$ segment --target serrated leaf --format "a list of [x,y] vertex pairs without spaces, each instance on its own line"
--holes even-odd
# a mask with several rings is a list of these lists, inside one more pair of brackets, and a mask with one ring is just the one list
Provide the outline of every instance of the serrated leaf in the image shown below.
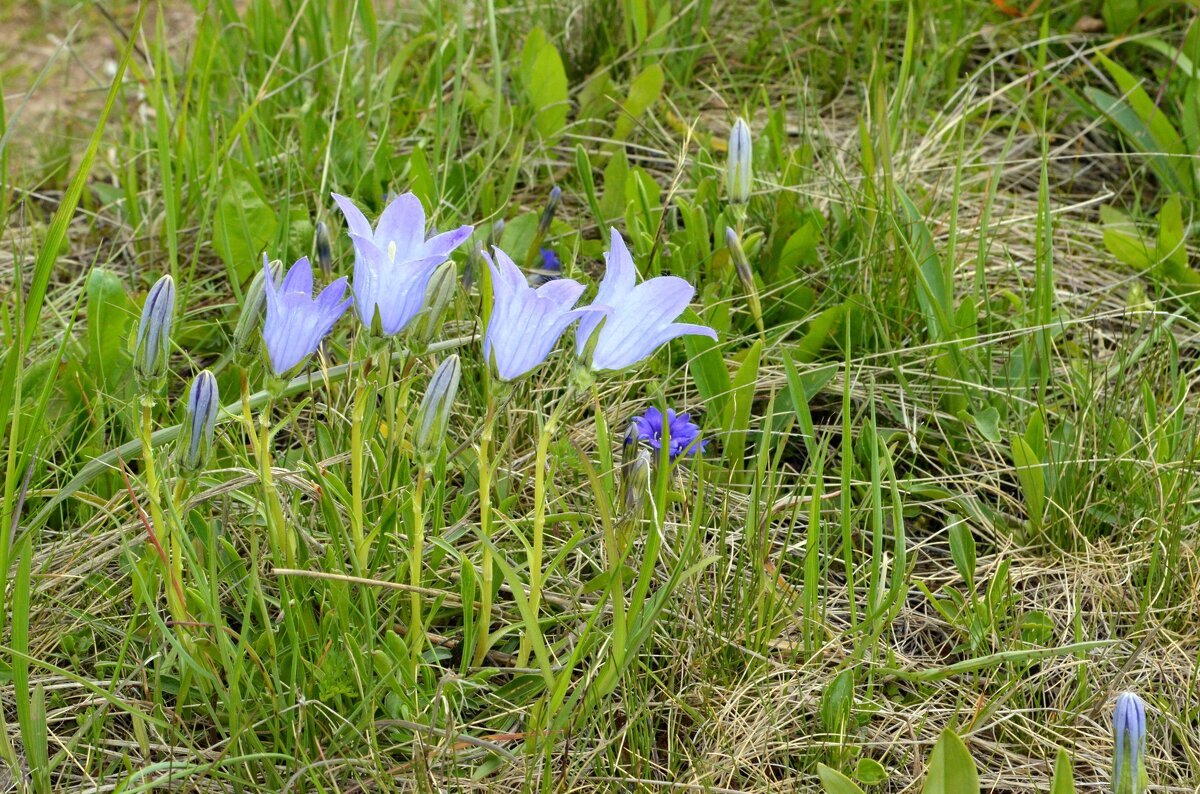
[[946,730],[942,734],[934,748],[929,764],[925,783],[922,790],[923,794],[979,794],[980,790],[976,765],[964,744],[952,731]]

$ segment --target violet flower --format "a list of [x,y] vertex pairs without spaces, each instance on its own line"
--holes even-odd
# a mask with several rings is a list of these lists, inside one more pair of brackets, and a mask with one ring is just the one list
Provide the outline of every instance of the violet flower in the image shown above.
[[483,344],[485,360],[494,365],[500,380],[512,381],[531,371],[545,360],[567,327],[577,319],[603,311],[601,307],[573,308],[584,290],[584,286],[573,279],[555,279],[535,289],[529,286],[525,275],[507,254],[495,247],[495,258],[481,252],[491,272],[492,308]]
[[345,217],[356,254],[353,281],[353,289],[358,313],[363,323],[370,329],[378,311],[382,333],[390,336],[400,333],[422,309],[431,275],[473,231],[473,227],[466,226],[425,239],[426,218],[420,200],[410,192],[393,198],[382,212],[374,230],[361,211],[347,197],[334,193],[333,197]]
[[[676,414],[674,410],[668,408],[665,423],[668,430],[669,458],[673,461],[682,455],[693,455],[703,451],[709,440],[700,440],[700,427],[691,421],[689,413]],[[638,439],[644,441],[657,450],[662,448],[664,419],[658,408],[650,406],[642,416],[634,417],[630,429],[631,433],[635,432]]]
[[584,316],[575,332],[578,355],[584,355],[602,319],[607,317],[595,340],[590,364],[593,370],[623,370],[646,358],[671,339],[685,335],[705,335],[716,340],[716,332],[705,325],[673,322],[687,308],[695,289],[684,279],[674,276],[658,276],[637,285],[637,271],[631,255],[620,233],[612,228],[610,250],[605,254],[606,271],[598,290],[593,306],[604,310]]
[[307,257],[300,258],[288,271],[278,286],[271,272],[267,258],[264,253],[264,264],[266,295],[266,313],[263,329],[263,337],[272,368],[276,376],[281,378],[299,365],[313,353],[351,302],[349,298],[343,300],[347,286],[346,278],[340,278],[331,283],[314,299],[312,267]]

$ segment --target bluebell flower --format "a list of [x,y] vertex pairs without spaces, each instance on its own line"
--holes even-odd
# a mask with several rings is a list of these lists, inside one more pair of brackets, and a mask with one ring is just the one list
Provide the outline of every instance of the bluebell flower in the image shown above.
[[1131,692],[1123,692],[1117,699],[1113,716],[1114,754],[1113,790],[1115,794],[1144,794],[1148,787],[1148,778],[1144,762],[1144,755],[1146,740],[1146,722],[1145,705],[1139,696]]
[[[692,455],[703,451],[709,440],[700,440],[700,427],[691,421],[689,413],[676,414],[673,409],[668,409],[665,422],[668,430],[669,442],[669,457],[672,461],[682,455]],[[647,443],[656,450],[662,448],[664,417],[657,407],[649,407],[642,416],[634,417],[632,421],[631,432],[635,432],[638,439]]]
[[365,325],[371,328],[378,311],[382,332],[387,336],[399,334],[423,308],[429,281],[433,273],[472,232],[474,227],[465,226],[426,239],[426,218],[420,200],[411,192],[393,198],[382,212],[374,230],[361,211],[347,197],[334,193],[333,197],[345,217],[356,253],[353,286],[358,314]]
[[683,335],[704,335],[716,340],[716,331],[704,325],[673,322],[687,308],[695,289],[684,279],[674,276],[658,276],[637,285],[637,270],[626,244],[617,230],[612,228],[610,249],[606,254],[606,271],[598,290],[593,306],[604,309],[581,318],[576,335],[577,352],[584,356],[601,319],[606,320],[595,341],[590,364],[594,370],[623,370],[648,357],[666,342]]
[[541,266],[536,273],[529,274],[529,282],[534,288],[560,277],[561,271],[561,262],[557,254],[551,248],[539,247]]
[[302,257],[288,271],[279,286],[275,282],[265,253],[264,264],[266,295],[266,313],[263,329],[263,336],[272,368],[277,377],[283,377],[315,352],[322,339],[326,336],[351,302],[349,298],[343,300],[348,284],[344,277],[332,282],[314,299],[312,267],[307,257]]
[[211,451],[216,420],[220,409],[219,394],[216,378],[209,370],[204,370],[195,377],[190,390],[182,432],[179,437],[179,461],[182,474],[186,477],[193,476],[206,466]]
[[507,254],[495,247],[494,258],[483,253],[491,274],[493,304],[483,344],[485,360],[494,365],[499,378],[506,381],[515,380],[535,368],[546,359],[567,327],[575,320],[602,311],[599,307],[573,308],[584,290],[584,286],[573,279],[555,279],[535,289],[529,285],[524,274]]
[[145,390],[150,391],[160,385],[167,369],[176,290],[171,275],[163,275],[152,287],[147,296],[138,326],[133,360],[135,375]]

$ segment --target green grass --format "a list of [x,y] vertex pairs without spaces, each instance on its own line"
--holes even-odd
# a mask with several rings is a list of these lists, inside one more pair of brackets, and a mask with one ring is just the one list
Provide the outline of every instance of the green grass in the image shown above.
[[[31,791],[233,790],[842,791],[832,769],[859,780],[865,792],[920,791],[925,777],[961,768],[960,737],[986,791],[1048,791],[1060,748],[1081,791],[1108,787],[1112,697],[1131,688],[1150,704],[1147,768],[1156,787],[1200,786],[1197,668],[1198,339],[1191,191],[1195,90],[1175,56],[1200,46],[1182,11],[1147,6],[1120,31],[1136,41],[1074,31],[1095,4],[1068,3],[1014,18],[991,3],[726,3],[718,1],[214,2],[113,10],[54,3],[0,11],[0,28],[74,36],[59,54],[24,46],[0,71],[0,414],[3,418],[1,756],[15,785]],[[313,256],[317,221],[331,228],[334,274],[351,276],[354,254],[329,192],[351,195],[375,217],[391,192],[415,191],[437,229],[476,225],[454,262],[475,276],[455,292],[433,344],[375,348],[348,314],[308,368],[272,399],[257,358],[244,369],[230,348],[244,293],[261,260]],[[480,346],[485,287],[473,249],[495,242],[524,264],[552,186],[564,197],[547,237],[568,275],[596,284],[610,225],[624,233],[644,278],[670,272],[697,285],[692,309],[720,338],[675,340],[644,364],[575,392],[569,351],[557,353],[504,400],[489,392]],[[152,408],[154,467],[144,457],[129,341],[148,287],[169,272],[179,290],[170,377]],[[712,444],[673,470],[657,459],[637,510],[627,510],[620,441],[631,417],[654,405],[692,411]],[[214,371],[225,403],[211,466],[179,486],[172,443],[195,372]],[[433,370],[452,351],[464,367],[447,439],[427,477],[410,446],[413,417]],[[725,201],[725,136],[739,113],[754,130],[754,195],[743,211]],[[725,241],[726,226],[740,230],[762,309],[761,332]],[[167,598],[173,583],[156,544],[180,550],[184,620]],[[1174,127],[1177,141],[1144,108],[1143,97]],[[1138,95],[1100,53],[1142,82]],[[537,444],[561,400],[557,427]]]

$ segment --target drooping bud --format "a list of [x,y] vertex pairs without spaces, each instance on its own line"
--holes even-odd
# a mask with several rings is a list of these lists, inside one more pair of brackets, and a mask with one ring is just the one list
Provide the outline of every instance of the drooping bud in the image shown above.
[[146,392],[156,391],[167,371],[175,298],[175,285],[171,275],[164,275],[151,287],[144,305],[137,333],[134,355],[134,369],[141,388]]
[[[245,361],[258,354],[260,347],[260,338],[259,330],[262,321],[266,287],[265,283],[266,269],[260,269],[253,278],[245,294],[240,315],[233,334],[233,345],[235,354],[239,360]],[[272,278],[277,280],[283,264],[278,260],[270,262],[269,268]]]
[[746,292],[752,316],[760,333],[764,333],[765,329],[763,320],[761,304],[753,274],[749,262],[736,231],[731,227],[726,227],[726,242],[738,276]]
[[440,329],[442,318],[447,308],[454,298],[457,289],[456,268],[454,261],[448,260],[438,267],[430,279],[426,295],[426,306],[417,320],[413,333],[414,341],[421,347],[428,346]]
[[211,454],[215,424],[220,407],[218,388],[215,376],[207,369],[198,374],[191,385],[184,422],[179,436],[178,455],[181,475],[185,477],[194,476],[206,467]]
[[315,228],[315,252],[318,265],[326,283],[332,279],[332,252],[330,239],[326,225],[323,221],[319,221]]
[[735,204],[742,204],[750,199],[752,176],[752,145],[750,129],[747,123],[739,116],[731,131],[728,146],[727,173],[727,183],[726,187],[729,201]]
[[1145,768],[1146,724],[1145,704],[1136,693],[1126,692],[1118,696],[1113,716],[1114,752],[1114,766],[1112,780],[1113,794],[1144,794],[1148,789],[1148,776]]
[[450,355],[436,369],[430,381],[416,414],[412,441],[417,461],[426,470],[432,469],[443,446],[448,422],[458,387],[461,371],[458,355]]
[[550,192],[547,204],[543,211],[539,223],[538,230],[538,236],[543,237],[549,232],[556,213],[557,209],[561,202],[561,196],[562,192],[560,187],[556,186]]

